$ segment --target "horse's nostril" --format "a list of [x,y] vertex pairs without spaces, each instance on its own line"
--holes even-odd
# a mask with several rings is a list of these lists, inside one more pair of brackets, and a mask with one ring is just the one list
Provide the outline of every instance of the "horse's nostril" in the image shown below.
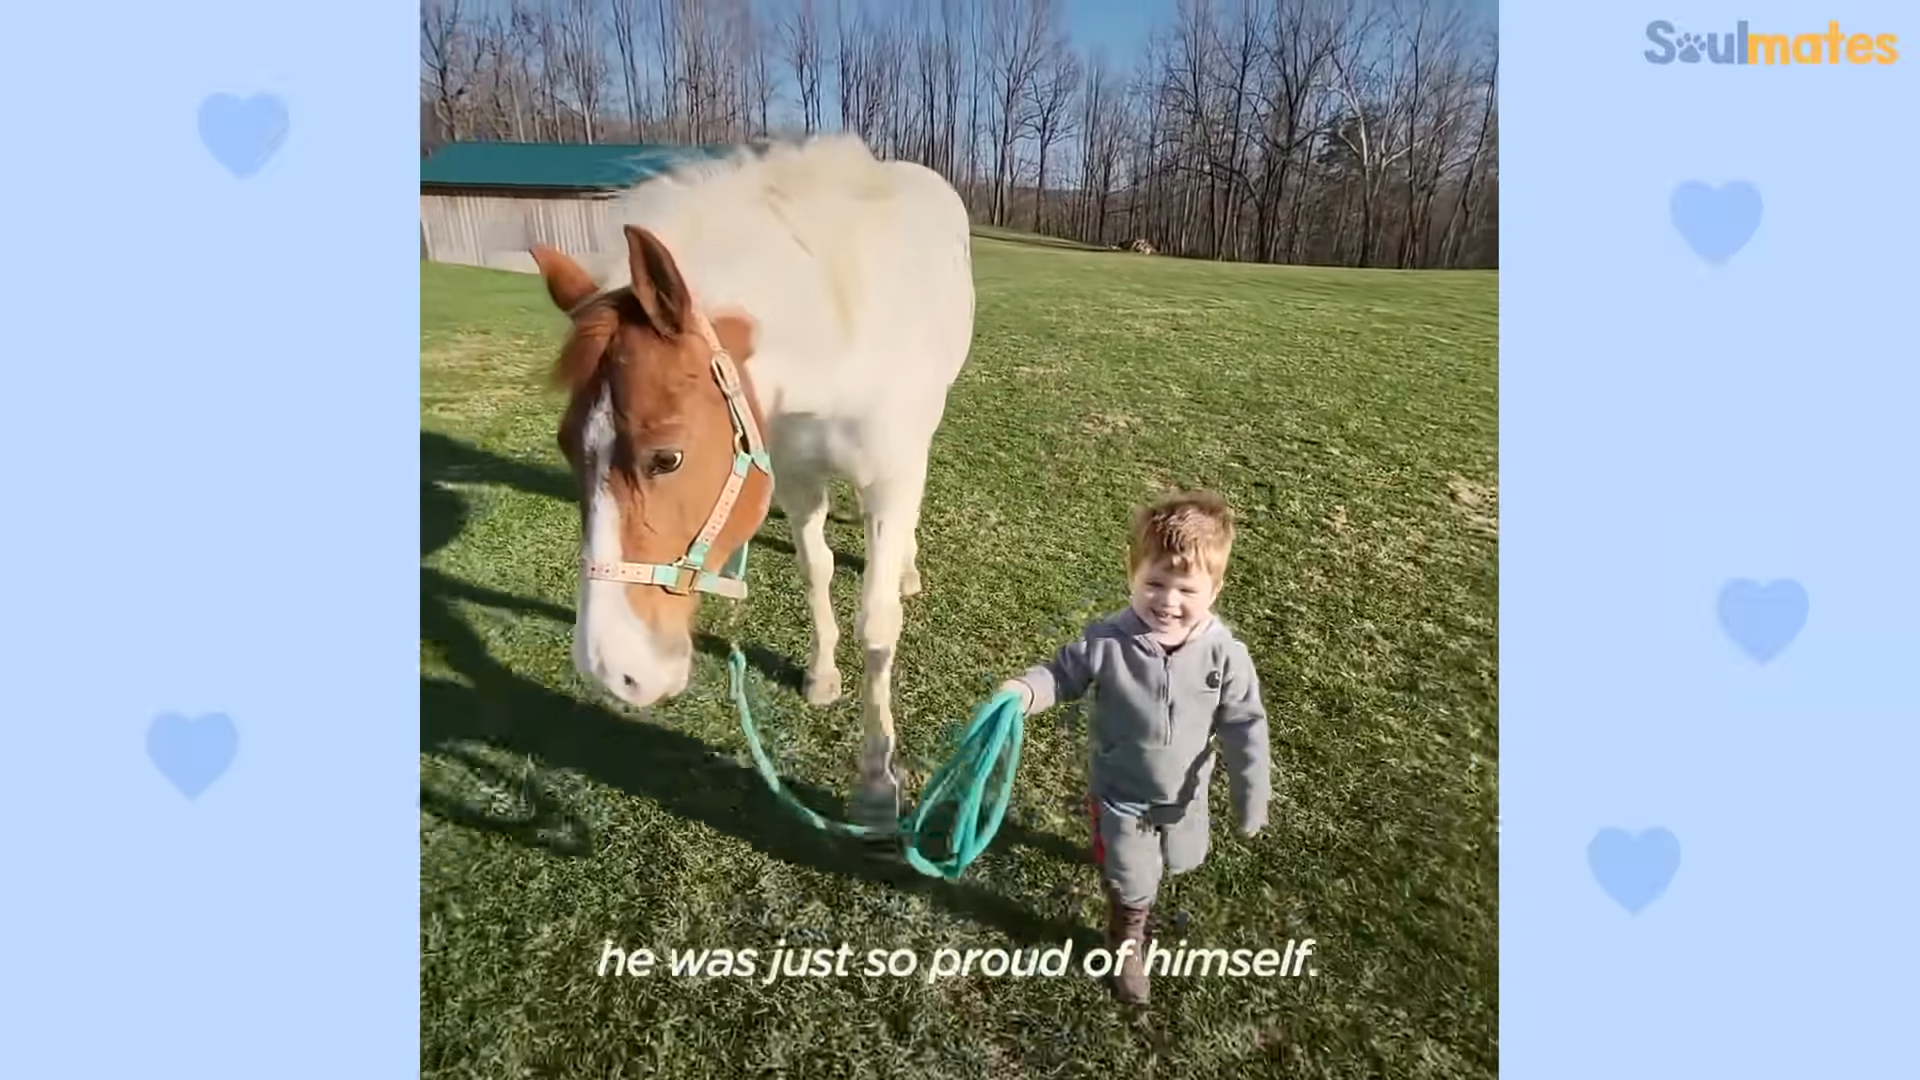
[[623,675],[623,679],[625,686],[628,690],[638,690],[638,684],[636,680],[629,675]]

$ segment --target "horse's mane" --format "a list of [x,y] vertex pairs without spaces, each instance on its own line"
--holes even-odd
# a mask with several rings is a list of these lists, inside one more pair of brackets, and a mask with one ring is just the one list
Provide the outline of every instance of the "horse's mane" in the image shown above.
[[857,135],[846,133],[816,135],[804,141],[746,145],[721,154],[689,159],[660,174],[636,184],[614,198],[616,215],[627,221],[673,213],[685,204],[691,194],[699,193],[701,203],[720,204],[735,198],[777,198],[799,202],[823,192],[862,193],[875,198],[889,190],[879,161]]
[[742,228],[779,229],[822,264],[824,284],[844,328],[849,327],[859,287],[849,253],[852,237],[872,225],[873,203],[888,199],[896,190],[896,175],[857,135],[836,133],[803,140],[746,146],[720,155],[688,161],[615,195],[608,206],[607,234],[600,238],[587,270],[604,287],[626,279],[626,245],[619,232],[626,224],[641,224],[672,242],[684,238],[738,237]]

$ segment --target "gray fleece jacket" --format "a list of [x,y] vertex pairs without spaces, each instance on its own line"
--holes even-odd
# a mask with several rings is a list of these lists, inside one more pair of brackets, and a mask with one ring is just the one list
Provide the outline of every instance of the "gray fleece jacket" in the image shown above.
[[1240,824],[1265,824],[1270,791],[1269,730],[1256,672],[1248,650],[1217,617],[1170,653],[1153,639],[1149,628],[1130,607],[1092,623],[1079,638],[1060,649],[1055,657],[1018,676],[1033,692],[1029,715],[1093,692],[1089,729],[1091,747],[1090,784],[1093,794],[1121,808],[1165,807],[1179,817],[1196,798],[1203,804],[1215,761],[1214,736],[1226,761],[1232,811]]

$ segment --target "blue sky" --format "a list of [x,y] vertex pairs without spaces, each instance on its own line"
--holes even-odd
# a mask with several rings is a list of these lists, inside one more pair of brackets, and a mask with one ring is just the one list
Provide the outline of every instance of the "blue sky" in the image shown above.
[[1172,20],[1176,6],[1173,0],[1067,0],[1067,21],[1074,43],[1084,49],[1096,45],[1103,46],[1111,64],[1126,65],[1137,55],[1154,23],[1166,24]]
[[[1074,42],[1083,48],[1096,43],[1105,46],[1110,60],[1116,63],[1130,62],[1138,53],[1152,27],[1169,25],[1177,16],[1178,0],[1054,0],[1062,11]],[[1497,25],[1498,0],[1435,0],[1436,4],[1455,3],[1467,11],[1470,18],[1489,26]],[[464,6],[469,10],[504,9],[508,0],[466,0]],[[842,0],[850,6],[891,6],[891,0]],[[825,20],[831,20],[834,0],[817,0],[818,8]],[[1224,8],[1234,0],[1213,0]],[[775,7],[786,9],[786,4],[776,2]],[[1370,0],[1355,0],[1356,4],[1364,5]]]
[[[1083,48],[1097,43],[1105,46],[1110,62],[1126,66],[1137,56],[1152,27],[1172,24],[1178,10],[1177,0],[1060,0],[1065,10],[1067,24],[1075,43]],[[1473,21],[1491,27],[1498,26],[1498,0],[1454,0]]]
[[[1054,0],[1074,45],[1084,56],[1095,45],[1104,49],[1111,69],[1118,73],[1132,70],[1151,31],[1172,26],[1179,15],[1179,0]],[[836,0],[815,0],[826,40],[827,66],[822,79],[828,114],[834,113],[833,20]],[[1498,0],[1431,0],[1437,7],[1458,6],[1473,23],[1492,29],[1498,28]],[[775,62],[772,74],[782,100],[776,110],[785,121],[793,111],[791,80],[783,60]],[[463,0],[463,6],[468,12],[505,10],[511,0]],[[895,4],[899,0],[837,0],[849,9],[866,7],[871,10]],[[786,0],[756,0],[756,7],[768,6],[783,13],[791,9]],[[1232,11],[1237,0],[1210,0],[1222,14]],[[1386,0],[1352,0],[1357,8]],[[643,17],[648,17],[650,4],[641,3]]]

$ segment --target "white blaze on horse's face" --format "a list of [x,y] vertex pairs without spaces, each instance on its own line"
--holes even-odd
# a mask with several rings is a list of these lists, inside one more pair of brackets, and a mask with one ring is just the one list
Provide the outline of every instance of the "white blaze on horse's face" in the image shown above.
[[[616,697],[640,708],[685,690],[691,675],[691,640],[684,631],[664,635],[639,616],[628,590],[647,587],[589,578],[582,569],[574,635],[573,661],[580,674],[597,681]],[[582,535],[582,563],[616,564],[623,560],[621,506],[611,487],[617,436],[609,390],[603,387],[584,424],[580,441],[587,484]]]
[[743,586],[702,579],[693,570],[715,570],[758,529],[770,502],[772,481],[763,473],[740,476],[729,393],[745,394],[726,373],[751,356],[752,324],[745,314],[707,319],[694,313],[692,298],[670,251],[650,231],[626,226],[632,287],[601,292],[579,264],[554,248],[533,249],[553,302],[573,323],[555,367],[556,378],[572,395],[557,435],[580,487],[582,559],[572,661],[578,671],[624,701],[641,708],[685,690],[691,675],[694,619],[702,591],[744,596]]

